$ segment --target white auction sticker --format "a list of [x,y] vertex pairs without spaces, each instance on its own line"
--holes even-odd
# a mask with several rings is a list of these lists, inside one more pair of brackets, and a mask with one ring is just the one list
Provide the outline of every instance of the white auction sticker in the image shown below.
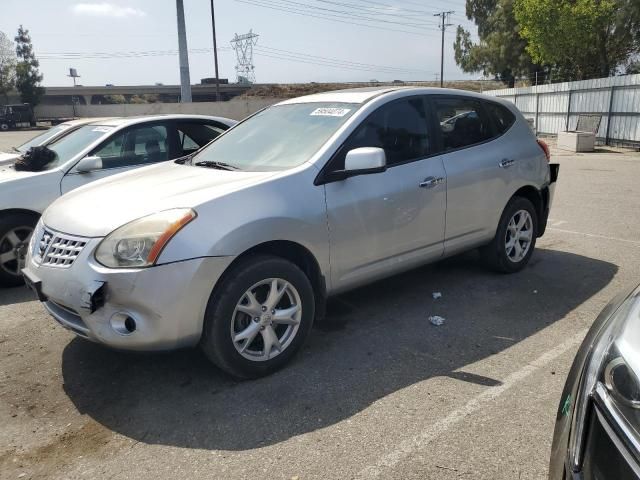
[[343,117],[352,110],[351,109],[339,108],[318,108],[309,115],[314,116],[324,116],[339,117]]
[[102,126],[100,126],[95,128],[91,131],[98,132],[108,132],[112,131],[114,127]]

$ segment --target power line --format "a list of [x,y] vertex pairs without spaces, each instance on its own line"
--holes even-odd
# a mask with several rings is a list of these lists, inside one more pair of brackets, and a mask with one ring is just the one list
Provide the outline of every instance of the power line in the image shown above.
[[[391,9],[395,11],[402,11],[413,14],[418,15],[431,15],[431,12],[424,10],[419,10],[410,8],[406,8],[396,5],[370,0],[354,0],[365,4],[368,6],[372,4],[380,6]],[[358,8],[364,8],[364,5],[350,4],[346,4]],[[315,0],[324,3],[334,3],[327,0]]]
[[374,25],[351,21],[347,20],[352,17],[332,14],[311,13],[308,11],[291,7],[277,6],[272,3],[266,3],[268,0],[234,0],[237,2],[271,9],[304,16],[317,18],[351,25],[363,26],[364,27],[410,34],[424,37],[429,36],[424,33],[417,31],[404,30],[396,28],[392,28],[379,25]]
[[[352,70],[396,74],[405,74],[428,73],[428,71],[419,69],[370,64],[321,56],[264,46],[255,46],[255,55],[301,63]],[[103,60],[112,59],[135,58],[169,56],[174,56],[178,54],[178,50],[154,50],[150,51],[93,52],[46,52],[39,55],[40,60],[69,60],[98,59]],[[189,54],[209,54],[214,50],[210,48],[194,48],[189,50]],[[218,50],[231,51],[230,47],[219,46]]]
[[[430,15],[430,12],[414,10],[410,10],[400,9],[392,5],[379,2],[367,2],[368,4],[372,3],[379,6],[370,7],[369,5],[366,9],[365,6],[350,3],[338,2],[330,0],[314,0],[320,3],[330,4],[350,8],[358,12],[364,12],[368,15],[380,15],[395,18],[405,19],[407,18],[415,20],[415,18],[419,16]],[[433,22],[420,22],[420,25],[438,26]],[[393,9],[390,11],[380,11],[381,7],[388,9]],[[401,13],[393,13],[398,11]],[[400,23],[404,25],[407,23]]]
[[261,49],[271,50],[277,52],[282,52],[286,54],[293,54],[298,56],[309,57],[316,59],[327,60],[335,62],[345,63],[353,65],[385,69],[386,70],[394,70],[401,73],[427,73],[427,70],[409,68],[385,66],[384,65],[372,64],[335,59],[335,58],[313,55],[304,53],[294,52],[288,50],[278,49],[271,47],[260,46]]
[[[341,15],[348,15],[348,16],[366,21],[376,22],[392,24],[404,26],[423,28],[426,24],[422,23],[408,23],[405,21],[398,21],[374,18],[358,14],[348,11],[338,10],[316,6],[291,0],[275,0],[279,3],[282,3],[292,5],[292,8],[308,8],[325,12],[329,12],[328,15],[336,14]],[[330,3],[323,0],[315,0],[324,3]]]

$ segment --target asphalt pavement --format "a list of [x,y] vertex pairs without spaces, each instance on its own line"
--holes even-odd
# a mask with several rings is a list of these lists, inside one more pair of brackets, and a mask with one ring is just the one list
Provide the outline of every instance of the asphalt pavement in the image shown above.
[[[331,302],[327,322],[315,328],[305,348],[287,368],[267,378],[239,383],[212,367],[199,352],[190,350],[164,354],[133,354],[113,351],[77,338],[55,323],[25,287],[0,292],[0,478],[136,479],[181,478],[243,479],[248,478],[301,479],[545,479],[553,425],[561,389],[575,352],[588,327],[608,301],[627,286],[640,282],[640,154],[627,151],[602,150],[589,154],[569,154],[554,150],[554,160],[562,164],[549,226],[526,270],[514,275],[498,275],[485,270],[474,251],[342,295]],[[33,132],[0,133],[0,149],[26,140]],[[446,318],[443,326],[434,326],[428,320],[433,314]],[[433,299],[432,292],[442,292],[442,298]]]

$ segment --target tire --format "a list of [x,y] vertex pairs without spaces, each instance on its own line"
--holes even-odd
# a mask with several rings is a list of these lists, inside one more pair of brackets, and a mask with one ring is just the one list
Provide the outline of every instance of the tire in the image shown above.
[[[535,247],[538,229],[538,217],[535,209],[531,201],[523,197],[513,197],[506,206],[501,217],[495,236],[491,243],[480,249],[480,253],[485,263],[493,270],[503,273],[514,273],[520,271],[526,266],[530,259]],[[521,221],[525,222],[520,229],[517,228]],[[515,236],[522,240],[514,240]]]
[[10,127],[9,128],[9,124],[3,122],[1,123],[0,124],[0,131],[8,131]]
[[21,213],[14,213],[0,217],[0,287],[13,287],[22,285],[24,281],[20,272],[22,260],[29,242],[30,237],[37,222],[37,216]]
[[[273,373],[287,363],[301,347],[311,330],[315,314],[314,292],[310,281],[303,271],[294,264],[282,258],[268,255],[252,255],[242,260],[227,273],[212,293],[207,306],[200,345],[206,356],[217,366],[233,376],[244,379],[261,377]],[[283,291],[281,299],[274,304],[268,295],[273,289],[274,278],[278,291]],[[267,342],[275,334],[281,349],[274,343],[265,357]],[[276,321],[279,311],[282,318],[283,324]],[[232,335],[240,335],[241,339],[234,342]],[[250,302],[249,292],[253,294],[254,303]],[[284,314],[295,311],[284,320]],[[294,309],[297,303],[301,310]]]

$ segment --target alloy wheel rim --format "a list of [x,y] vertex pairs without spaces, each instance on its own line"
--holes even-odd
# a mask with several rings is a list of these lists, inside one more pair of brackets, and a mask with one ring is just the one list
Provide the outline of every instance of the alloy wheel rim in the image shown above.
[[518,210],[511,218],[508,224],[505,236],[505,250],[507,258],[514,263],[522,261],[526,256],[530,249],[533,238],[533,221],[529,212],[525,210]]
[[29,226],[20,226],[12,229],[5,233],[0,239],[0,269],[11,275],[18,276],[24,265],[24,260],[26,252],[31,236],[33,233],[33,228]]
[[237,303],[232,316],[230,332],[233,344],[239,354],[247,359],[257,362],[262,362],[270,360],[284,352],[292,343],[298,332],[302,316],[302,303],[299,293],[292,284],[281,278],[268,278],[254,284],[242,295]]

